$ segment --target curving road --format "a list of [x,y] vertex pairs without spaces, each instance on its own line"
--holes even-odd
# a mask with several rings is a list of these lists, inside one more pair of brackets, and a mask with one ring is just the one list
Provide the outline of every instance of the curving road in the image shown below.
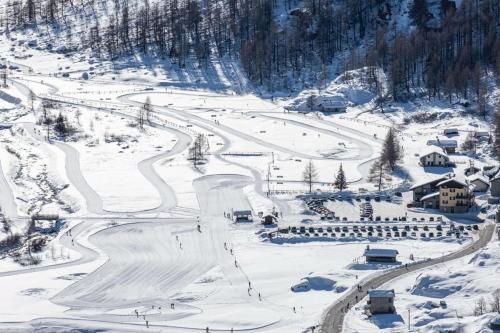
[[[229,134],[233,135],[246,141],[251,142],[276,151],[306,159],[317,160],[327,160],[329,159],[340,160],[343,158],[331,157],[333,158],[321,157],[300,152],[275,144],[260,139],[237,130],[229,126],[222,124],[218,124],[217,128]],[[200,117],[191,113],[169,107],[160,106],[156,105],[155,108],[170,115],[182,120],[190,119],[192,123],[194,120],[198,126],[201,122],[206,125],[214,126],[214,121]],[[123,95],[118,97],[118,100],[124,103],[138,107],[142,106],[142,103],[132,100],[131,97],[146,94],[143,92],[138,93],[132,93]],[[327,134],[342,139],[348,139],[356,143],[357,145],[367,145],[363,142],[350,137],[344,136],[332,131],[323,130],[325,134]],[[360,146],[360,152],[364,149]],[[308,126],[303,124],[301,125]]]
[[488,222],[483,229],[479,232],[479,236],[477,240],[458,251],[447,255],[426,261],[416,263],[407,267],[403,266],[369,278],[362,283],[362,292],[358,291],[357,288],[353,288],[348,292],[339,300],[330,306],[325,313],[320,328],[320,332],[325,333],[341,333],[343,329],[343,324],[345,313],[357,303],[357,299],[361,300],[367,295],[367,290],[377,288],[394,279],[403,275],[431,266],[443,263],[469,255],[486,246],[491,239],[495,229],[495,224]]
[[[102,199],[99,195],[87,182],[81,171],[79,152],[71,146],[59,141],[51,142],[65,154],[65,163],[66,173],[69,180],[86,200],[87,208],[89,212],[102,215],[107,214],[123,214],[146,213],[164,212],[174,207],[177,203],[175,193],[170,187],[157,173],[153,166],[158,161],[181,153],[188,148],[192,140],[190,136],[179,130],[168,127],[158,122],[152,121],[149,125],[153,127],[168,131],[176,136],[177,141],[172,149],[139,162],[138,167],[139,171],[158,192],[161,202],[158,206],[150,209],[135,211],[121,212],[116,212],[104,209]],[[40,141],[45,141],[45,138],[35,132],[33,124],[24,124],[24,126],[33,137]],[[135,117],[128,114],[112,110],[100,109],[100,111],[112,114],[117,114],[128,119],[134,119]],[[29,88],[22,83],[11,80],[16,87],[25,94],[29,94]]]

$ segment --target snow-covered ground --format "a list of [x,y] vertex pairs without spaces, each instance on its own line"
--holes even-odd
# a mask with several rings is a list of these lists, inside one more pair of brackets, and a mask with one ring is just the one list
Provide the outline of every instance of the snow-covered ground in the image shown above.
[[[60,214],[67,222],[62,229],[46,236],[45,249],[30,255],[42,260],[38,265],[21,267],[10,253],[0,253],[0,291],[7,302],[0,302],[0,331],[24,332],[39,327],[56,332],[72,328],[116,332],[147,331],[146,323],[159,331],[240,330],[267,332],[302,332],[319,323],[324,310],[358,282],[393,265],[366,265],[361,255],[366,246],[398,249],[398,265],[454,252],[470,242],[471,237],[398,238],[355,236],[342,239],[331,237],[282,236],[274,241],[265,236],[276,227],[263,228],[256,214],[280,211],[279,228],[359,224],[359,201],[330,201],[324,205],[349,222],[321,221],[296,195],[308,191],[302,175],[305,165],[312,160],[319,174],[313,188],[328,193],[334,190],[331,185],[341,164],[350,186],[343,194],[353,198],[380,195],[366,178],[371,164],[378,155],[388,128],[395,126],[405,153],[401,172],[394,176],[387,193],[406,190],[408,185],[449,171],[461,176],[472,159],[477,167],[496,163],[488,155],[487,143],[479,144],[476,154],[449,155],[456,168],[424,169],[417,162],[427,140],[440,136],[444,128],[455,127],[460,131],[456,138],[461,144],[469,131],[489,130],[488,123],[469,116],[454,117],[453,112],[463,112],[463,107],[432,103],[391,105],[391,113],[372,112],[375,95],[357,78],[364,71],[354,72],[331,83],[324,95],[342,96],[350,103],[346,114],[290,113],[283,106],[304,105],[308,91],[290,100],[274,100],[203,85],[184,87],[184,82],[159,70],[139,68],[117,69],[108,63],[96,64],[86,58],[67,58],[55,53],[41,53],[21,60],[10,57],[7,42],[0,49],[12,62],[23,65],[11,75],[8,88],[0,88],[0,207],[11,221],[9,230],[1,229],[0,241],[18,233],[25,242],[41,235],[30,232],[30,215],[37,213]],[[476,299],[495,287],[494,280],[480,277],[493,276],[498,271],[497,248],[494,243],[473,258],[466,258],[397,280],[393,285],[398,296],[396,306],[400,315],[410,306],[414,325],[431,332],[435,321],[444,328],[452,314],[470,318],[469,310],[460,298]],[[426,219],[431,228],[436,226],[428,218],[442,216],[438,211],[407,210],[410,193],[404,193],[402,198],[373,203],[375,216],[380,216],[386,226],[396,217]],[[51,116],[64,115],[76,132],[64,139],[48,134],[40,120],[43,115],[42,97],[53,103],[45,106]],[[197,134],[204,134],[210,144],[206,162],[195,169],[187,158],[187,149]],[[389,330],[365,319],[359,307],[347,316],[348,330],[363,331]],[[255,222],[235,224],[224,215],[236,210],[253,210]],[[155,109],[150,121],[140,128],[136,116],[148,96]],[[475,223],[476,209],[471,214],[443,217],[444,222]],[[424,113],[441,115],[430,123],[418,123],[404,118]],[[442,311],[427,303],[429,297],[446,298],[449,308]],[[305,292],[293,292],[290,287],[307,279],[311,287]],[[31,111],[30,90],[37,94]],[[82,78],[84,72],[96,72],[87,79]],[[473,286],[475,279],[482,281],[480,289]],[[54,76],[67,71],[71,77]]]

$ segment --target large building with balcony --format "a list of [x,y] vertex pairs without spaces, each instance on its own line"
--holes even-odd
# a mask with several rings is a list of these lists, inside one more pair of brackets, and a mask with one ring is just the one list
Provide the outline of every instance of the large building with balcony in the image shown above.
[[466,213],[473,204],[474,202],[474,196],[471,185],[470,185],[455,178],[451,178],[438,183],[437,186],[439,189],[439,208],[441,212],[448,213]]
[[447,177],[442,177],[419,184],[412,187],[413,195],[413,204],[420,207],[438,209],[444,213],[466,213],[474,203],[473,185],[459,180],[455,178]]

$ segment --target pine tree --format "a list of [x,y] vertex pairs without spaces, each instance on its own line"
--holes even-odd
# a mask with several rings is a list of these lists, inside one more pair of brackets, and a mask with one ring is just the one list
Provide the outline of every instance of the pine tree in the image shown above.
[[303,175],[303,181],[308,185],[309,189],[309,193],[313,192],[312,191],[312,185],[317,179],[317,172],[315,167],[312,161],[309,161],[304,170]]
[[149,124],[150,120],[151,114],[153,110],[152,108],[151,101],[149,96],[148,95],[145,102],[143,105],[144,115],[146,119],[146,120]]
[[67,126],[65,117],[60,113],[59,114],[56,118],[55,121],[54,129],[58,135],[63,137],[67,135],[68,133],[68,126]]
[[345,176],[345,174],[343,170],[342,164],[340,164],[339,170],[338,170],[334,184],[335,188],[336,188],[340,191],[342,191],[347,188],[347,180]]
[[425,25],[428,19],[429,13],[427,2],[427,0],[414,0],[412,6],[411,4],[410,12],[410,16],[412,19],[414,24],[415,24],[420,28],[425,28]]
[[379,192],[391,179],[390,172],[391,174],[391,169],[387,162],[385,162],[381,159],[377,159],[372,166],[369,173],[368,181],[374,183],[377,187]]
[[402,154],[400,144],[396,134],[393,128],[391,128],[388,133],[384,141],[381,157],[383,163],[388,165],[393,172],[402,158]]

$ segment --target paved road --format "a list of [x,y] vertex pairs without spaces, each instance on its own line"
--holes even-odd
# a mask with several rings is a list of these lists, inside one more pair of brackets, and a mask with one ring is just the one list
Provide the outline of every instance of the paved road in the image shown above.
[[414,264],[407,267],[403,266],[393,270],[388,271],[363,282],[361,293],[355,288],[351,289],[343,298],[330,306],[324,315],[320,330],[323,333],[340,333],[343,329],[343,323],[347,305],[348,303],[350,308],[357,303],[356,296],[360,301],[365,297],[368,289],[377,288],[390,281],[405,274],[412,272],[431,266],[460,258],[473,253],[486,245],[491,239],[496,225],[492,223],[487,223],[485,227],[479,233],[479,238],[475,241],[467,246],[456,252],[427,261]]

